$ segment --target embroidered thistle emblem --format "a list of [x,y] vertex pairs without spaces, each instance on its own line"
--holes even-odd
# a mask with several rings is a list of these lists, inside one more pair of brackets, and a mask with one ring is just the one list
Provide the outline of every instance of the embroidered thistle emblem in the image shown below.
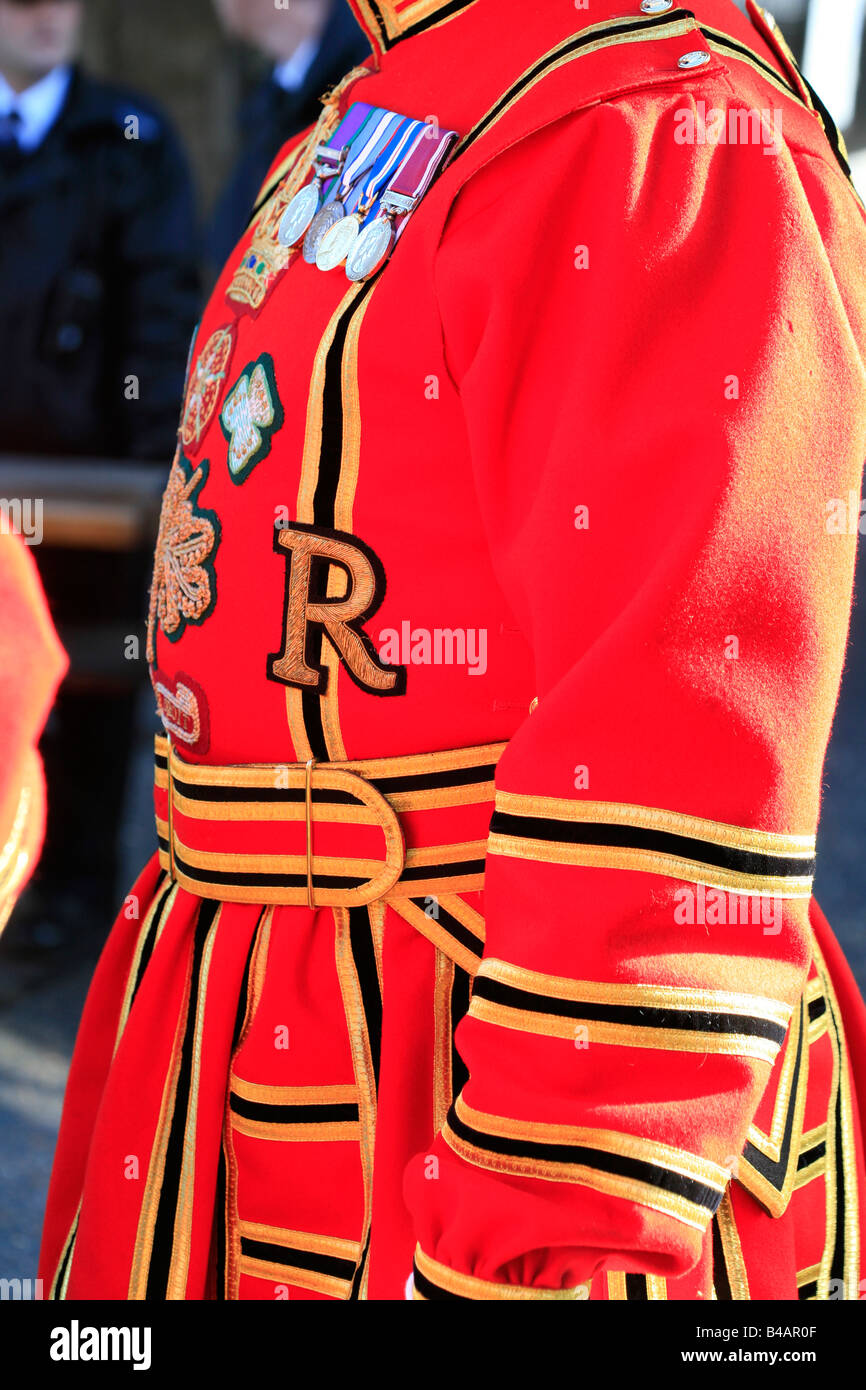
[[234,325],[218,329],[213,333],[199,355],[188,386],[180,430],[181,443],[188,452],[194,452],[200,445],[205,431],[212,417],[220,397],[234,347],[236,330]]
[[223,432],[228,442],[228,462],[229,474],[235,483],[242,483],[258,462],[269,454],[273,435],[283,424],[283,412],[276,388],[273,361],[269,354],[263,354],[254,362],[249,364],[224,402],[220,420]]
[[197,507],[198,494],[208,475],[209,464],[204,460],[194,469],[178,449],[163,498],[151,591],[148,627],[148,661],[155,662],[155,634],[157,622],[170,642],[179,640],[187,624],[201,624],[213,609],[216,601],[216,579],[213,562],[220,538],[220,525],[217,513]]

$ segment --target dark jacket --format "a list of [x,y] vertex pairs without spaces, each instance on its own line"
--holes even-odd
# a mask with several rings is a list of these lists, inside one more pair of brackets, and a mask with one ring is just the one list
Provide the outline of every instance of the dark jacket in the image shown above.
[[164,117],[140,96],[75,72],[63,111],[40,147],[32,153],[0,150],[0,451],[170,459],[177,424],[188,344],[198,310],[193,191],[184,154]]
[[207,243],[208,259],[215,273],[223,267],[243,232],[267,173],[282,145],[294,135],[316,121],[321,111],[320,97],[353,67],[370,56],[370,45],[344,0],[334,0],[315,58],[300,88],[287,92],[270,78],[257,86],[243,106],[239,117],[241,154],[211,219]]

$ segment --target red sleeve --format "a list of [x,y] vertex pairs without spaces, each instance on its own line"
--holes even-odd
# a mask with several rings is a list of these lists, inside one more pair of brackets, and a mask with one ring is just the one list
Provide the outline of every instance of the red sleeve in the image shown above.
[[840,680],[851,599],[857,527],[839,523],[858,487],[866,444],[864,226],[861,212],[831,158],[765,152],[759,145],[683,146],[675,137],[689,94],[634,95],[564,119],[519,143],[477,174],[456,200],[439,249],[438,289],[449,368],[462,398],[488,540],[503,590],[534,650],[538,700],[501,759],[487,861],[485,956],[456,1042],[471,1075],[432,1150],[409,1165],[405,1188],[419,1243],[416,1297],[561,1297],[603,1268],[678,1277],[694,1267],[805,981],[810,951],[808,918],[822,767]]
[[65,668],[65,658],[53,629],[34,564],[23,543],[15,536],[0,533],[0,751],[0,930],[4,925],[39,856],[44,826],[44,789],[41,766],[36,746],[58,682]]

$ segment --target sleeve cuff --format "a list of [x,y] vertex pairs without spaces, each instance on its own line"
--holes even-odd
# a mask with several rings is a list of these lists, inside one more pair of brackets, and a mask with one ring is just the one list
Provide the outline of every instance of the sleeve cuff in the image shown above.
[[413,1300],[428,1301],[442,1300],[457,1301],[500,1300],[557,1300],[586,1301],[590,1295],[586,1284],[559,1290],[528,1287],[492,1282],[455,1271],[426,1255],[419,1245],[415,1252]]

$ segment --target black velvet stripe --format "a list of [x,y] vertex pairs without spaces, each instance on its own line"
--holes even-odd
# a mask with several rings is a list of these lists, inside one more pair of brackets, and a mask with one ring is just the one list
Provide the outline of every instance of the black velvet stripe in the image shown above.
[[[175,857],[175,865],[187,877],[197,882],[219,886],[292,888],[305,887],[307,883],[307,874],[286,874],[231,872],[220,871],[187,865],[177,853]],[[314,876],[314,888],[329,888],[348,889],[360,887],[368,882],[366,878],[355,876],[326,875],[318,874]],[[167,842],[164,846],[166,854],[168,850]]]
[[409,882],[413,881],[483,874],[485,870],[485,860],[477,860],[437,864],[417,865],[404,868],[399,881]]
[[369,911],[363,906],[349,909],[349,932],[351,949],[360,988],[376,1085],[378,1090],[381,1051],[382,1003]]
[[[780,1151],[779,1161],[775,1162],[749,1141],[743,1151],[743,1157],[758,1173],[780,1193],[783,1189],[790,1161],[797,1096],[801,1077],[805,1043],[805,1017],[802,1017],[795,1065]],[[801,1002],[801,1012],[805,1015],[805,1010]]]
[[[173,863],[184,876],[198,883],[220,887],[297,888],[307,886],[307,874],[252,873],[237,871],[224,871],[190,865],[176,852]],[[468,874],[480,874],[484,872],[484,860],[462,863],[424,866],[422,871],[404,871],[400,881],[408,879],[437,879]],[[353,889],[367,884],[369,879],[355,875],[317,874],[313,877],[314,888]],[[167,856],[170,852],[169,841],[164,837],[158,837],[159,847]]]
[[[342,466],[344,405],[343,396],[343,357],[348,331],[353,318],[365,301],[377,280],[375,276],[368,281],[340,319],[326,357],[322,398],[322,423],[317,482],[313,500],[313,524],[318,527],[334,528],[336,524],[335,509]],[[301,703],[305,732],[313,757],[320,762],[330,762],[330,757],[323,721],[321,695],[317,689],[306,689],[302,692]],[[326,593],[330,565],[316,565],[313,574],[313,584],[318,573],[322,594]],[[311,629],[312,634],[319,641],[318,629]],[[319,664],[316,658],[309,663],[316,668]]]
[[[349,942],[361,996],[369,1048],[374,1074],[375,1087],[378,1097],[381,1057],[383,1005],[375,953],[372,924],[369,911],[365,906],[349,909]],[[368,1228],[360,1261],[355,1269],[349,1301],[359,1301],[364,1273],[369,1256],[372,1228]]]
[[241,1253],[247,1257],[281,1265],[289,1271],[293,1268],[315,1272],[345,1280],[351,1279],[355,1268],[354,1261],[317,1252],[304,1251],[274,1243],[241,1236]]
[[813,1300],[817,1297],[818,1286],[816,1281],[812,1281],[798,1288],[798,1298],[800,1301]]
[[220,1143],[215,1200],[214,1225],[215,1295],[215,1301],[226,1301],[227,1297],[226,1281],[227,1265],[227,1232],[226,1209],[227,1173],[224,1145]]
[[322,429],[318,476],[313,505],[315,526],[332,528],[336,527],[335,508],[342,463],[344,406],[342,365],[346,339],[351,322],[363,305],[376,280],[370,280],[351,303],[338,324],[326,358],[322,402]]
[[454,0],[448,5],[443,6],[432,14],[393,37],[389,37],[377,0],[369,0],[370,9],[374,13],[379,30],[381,45],[386,51],[405,39],[414,37],[449,18],[454,17],[471,4],[474,0]]
[[839,1067],[833,1117],[835,1157],[835,1171],[832,1176],[828,1174],[828,1182],[835,1180],[835,1240],[829,1275],[830,1281],[838,1281],[837,1287],[844,1287],[848,1299],[854,1296],[845,1283],[846,1263],[846,1220],[848,1197],[844,1152],[844,1126],[841,1072],[846,1065],[846,1058],[842,1032],[834,1008],[830,1008],[830,1025],[834,1031]]
[[586,822],[574,822],[543,817],[519,816],[496,811],[491,818],[491,833],[560,843],[631,849],[668,854],[697,863],[753,876],[797,877],[813,875],[815,867],[815,857],[778,856],[723,846],[681,835],[642,827]]
[[746,45],[715,29],[702,25],[701,33],[714,44],[750,60],[763,70],[768,76],[785,85],[796,100],[801,100],[800,95],[783,73],[779,72],[774,66]]
[[[225,1301],[229,1294],[227,1283],[228,1216],[226,1207],[227,1195],[227,1169],[225,1145],[227,1141],[225,1135],[220,1145],[214,1225],[215,1229],[216,1301]],[[267,909],[263,909],[259,916],[255,930],[252,934],[246,960],[236,1011],[233,1031],[231,1053],[232,1059],[242,1037],[250,995],[252,965],[259,936]]]
[[219,903],[203,901],[200,906],[194,934],[192,974],[178,1080],[163,1173],[161,1190],[155,1223],[146,1294],[147,1301],[162,1301],[166,1298],[168,1278],[173,1249],[175,1216],[183,1153],[183,1143],[188,1111],[196,1016],[199,992],[201,966],[205,942],[219,907]]
[[713,1280],[717,1301],[732,1301],[732,1293],[718,1218],[714,1217],[712,1224]]
[[656,17],[635,21],[631,24],[614,26],[609,29],[592,32],[583,31],[561,45],[553,53],[542,58],[507,90],[498,101],[458,145],[457,152],[462,155],[489,127],[504,109],[527,88],[557,64],[591,44],[637,32],[643,33],[658,27],[663,27],[682,19],[694,19],[694,13],[685,9],[677,9]]
[[386,33],[385,22],[380,8],[376,0],[368,0],[369,8],[374,18],[378,31],[378,37],[381,48],[391,47],[391,42],[387,37]]
[[155,767],[160,770],[167,771],[168,767],[168,760],[166,755],[157,752],[154,756]]
[[648,1301],[648,1291],[647,1280],[645,1276],[637,1274],[625,1274],[626,1301]]
[[814,999],[809,1002],[809,1019],[810,1023],[814,1022],[818,1019],[823,1016],[826,1011],[827,1005],[826,999],[823,995]]
[[419,1270],[416,1262],[414,1266],[414,1285],[418,1292],[428,1301],[463,1301],[470,1302],[475,1300],[448,1291],[433,1283]]
[[383,795],[388,796],[403,792],[409,792],[466,786],[493,781],[496,770],[496,763],[471,767],[448,769],[415,774],[405,774],[372,779],[372,783]]
[[822,1142],[807,1150],[800,1154],[797,1165],[798,1171],[802,1171],[821,1159],[826,1156],[826,1143]]
[[450,1002],[451,1016],[451,1050],[452,1100],[455,1100],[469,1080],[469,1072],[456,1045],[455,1036],[457,1027],[468,1011],[471,999],[472,983],[468,972],[455,964]]
[[[191,801],[238,803],[253,802],[304,803],[306,795],[305,787],[282,788],[270,786],[238,787],[190,784],[175,777],[173,783],[174,791]],[[443,770],[442,772],[375,779],[370,783],[385,797],[398,793],[465,786],[492,781],[495,773],[495,764],[477,768]],[[312,786],[311,798],[314,803],[341,805],[364,805],[363,799],[348,790]]]
[[326,763],[330,760],[323,724],[320,698],[316,690],[305,688],[301,695],[301,704],[304,727],[312,756],[318,762]]
[[734,1034],[767,1039],[781,1046],[786,1035],[786,1028],[768,1019],[730,1013],[720,1014],[702,1011],[644,1006],[630,1006],[561,999],[516,988],[481,975],[475,980],[474,995],[506,1007],[557,1017],[622,1024],[630,1026],[722,1035]]
[[69,1240],[56,1274],[53,1286],[55,1291],[53,1296],[55,1300],[61,1300],[61,1292],[67,1271],[70,1265],[74,1252],[80,1216],[76,1215]]
[[246,1017],[250,991],[250,979],[253,960],[266,909],[262,909],[250,942],[236,1012],[232,1044],[232,1055],[240,1042]]
[[251,1120],[282,1124],[311,1124],[345,1122],[357,1122],[359,1118],[359,1109],[357,1104],[346,1103],[320,1104],[275,1104],[253,1101],[232,1093],[230,1097],[230,1107],[233,1112]]
[[[459,768],[421,774],[406,774],[398,776],[371,779],[371,784],[385,797],[405,792],[445,789],[492,782],[495,775],[495,763],[474,768]],[[303,802],[305,798],[305,787],[280,788],[271,786],[235,787],[190,784],[175,776],[173,784],[175,792],[190,800],[226,802]],[[361,798],[347,790],[312,786],[312,801],[324,804],[364,804]]]
[[724,1193],[707,1184],[651,1162],[578,1144],[549,1144],[488,1134],[473,1128],[461,1121],[452,1106],[447,1123],[455,1135],[476,1147],[505,1156],[527,1159],[541,1163],[555,1163],[584,1166],[613,1175],[640,1181],[681,1197],[714,1213]]
[[[297,804],[305,802],[306,790],[304,786],[288,788],[270,787],[246,787],[200,786],[186,783],[175,778],[173,785],[175,792],[192,801],[237,803],[264,802]],[[311,791],[311,801],[318,804],[353,805],[360,806],[364,804],[362,799],[349,791],[341,789],[331,789],[312,786]]]
[[839,129],[830,112],[817,92],[805,76],[800,72],[801,77],[808,91],[815,109],[819,114],[829,143],[836,159],[846,177],[851,181],[851,168],[843,150],[843,144]]
[[[449,936],[479,957],[483,954],[484,942],[440,904],[438,906],[437,916],[433,919]],[[425,914],[425,898],[413,898],[412,901],[416,907]],[[438,875],[439,870],[432,871],[428,868],[427,873],[434,872]]]
[[154,947],[161,922],[166,910],[168,898],[173,884],[169,877],[164,874],[157,888],[157,892],[162,895],[151,920],[150,926],[140,956],[130,1004],[130,1012],[140,987],[153,952]]
[[359,1301],[364,1271],[367,1265],[369,1255],[372,1230],[370,1227],[367,1232],[366,1238],[360,1259],[355,1269],[349,1301]]
[[[798,66],[798,74],[810,97],[815,110],[819,113],[831,149],[846,178],[851,179],[851,168],[843,150],[843,144],[839,129],[824,102]],[[793,97],[802,103],[801,95],[777,70],[748,47],[713,29],[704,27],[701,31],[710,38],[719,46],[749,58],[769,75],[788,86]]]

